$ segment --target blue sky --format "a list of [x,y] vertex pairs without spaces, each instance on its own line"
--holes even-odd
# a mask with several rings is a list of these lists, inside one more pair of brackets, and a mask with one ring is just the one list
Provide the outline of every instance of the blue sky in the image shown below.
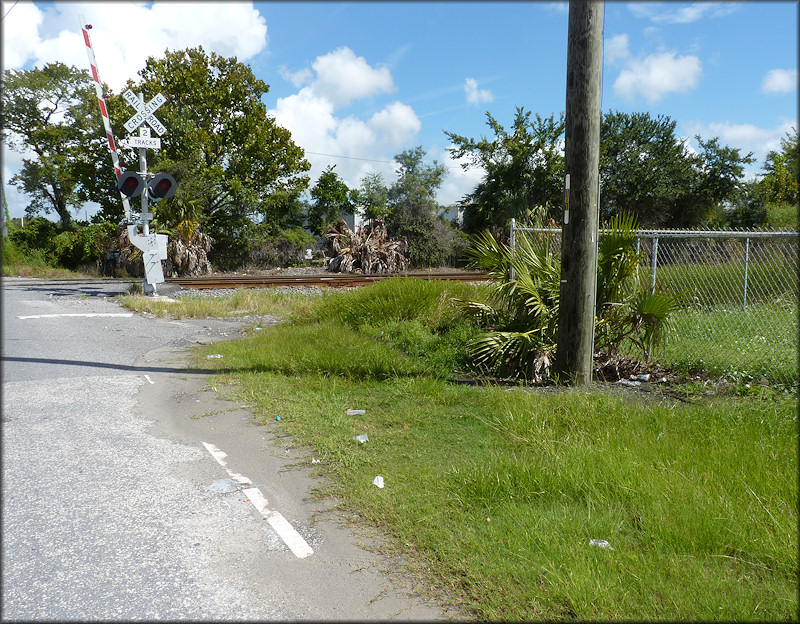
[[[80,35],[78,15],[82,12],[93,26],[92,36],[101,77],[116,91],[143,66],[145,58],[172,49],[199,45],[247,63],[271,88],[263,100],[280,124],[288,128],[313,165],[312,180],[331,164],[350,186],[356,186],[366,173],[378,170],[389,183],[394,179],[393,155],[421,144],[430,159],[448,165],[449,174],[439,194],[440,203],[451,204],[473,189],[482,172],[464,171],[448,156],[446,130],[473,138],[487,133],[486,111],[508,127],[518,105],[547,117],[565,110],[565,91],[568,3],[529,2],[410,3],[404,2],[160,3],[35,3],[2,1],[4,69],[26,69],[56,60],[89,69]],[[603,110],[667,115],[677,122],[676,132],[695,146],[694,134],[754,153],[757,160],[748,173],[758,173],[766,155],[797,122],[797,2],[700,3],[604,3]],[[22,215],[28,199],[6,186],[11,216]],[[18,169],[22,155],[3,152],[4,184]],[[114,128],[119,139],[125,129]]]

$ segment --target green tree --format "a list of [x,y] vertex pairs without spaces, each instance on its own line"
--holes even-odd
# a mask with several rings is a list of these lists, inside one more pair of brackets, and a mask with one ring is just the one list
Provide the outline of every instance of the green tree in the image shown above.
[[420,145],[413,149],[404,151],[394,157],[398,167],[398,178],[388,190],[388,203],[389,213],[386,220],[387,231],[391,237],[405,236],[408,241],[409,247],[409,261],[412,266],[430,266],[442,264],[450,252],[443,238],[444,221],[439,216],[440,208],[436,201],[435,196],[447,172],[446,168],[435,161],[430,166],[423,162],[426,153]]
[[627,113],[613,112],[602,116],[600,143],[600,214],[603,221],[622,213],[636,215],[643,227],[655,227],[669,225],[679,208],[685,207],[692,191],[694,179],[693,159],[686,145],[675,136],[676,122],[663,114],[654,119],[647,113]]
[[744,165],[753,162],[752,154],[742,155],[739,149],[720,145],[718,138],[706,140],[696,136],[701,152],[692,154],[685,143],[675,135],[676,122],[663,114],[653,119],[648,113],[627,113],[613,112],[603,116],[600,141],[600,217],[606,219],[619,214],[635,215],[643,227],[694,227],[708,224],[717,219],[724,206],[736,201],[743,189]]
[[691,227],[700,224],[707,224],[715,220],[724,210],[745,195],[747,191],[744,181],[744,164],[755,162],[752,153],[742,156],[739,149],[720,145],[717,137],[706,141],[699,136],[695,136],[701,151],[695,159],[695,177],[691,192],[684,202],[684,209],[673,215],[670,225],[674,227]]
[[320,234],[327,224],[344,215],[352,213],[353,207],[350,198],[350,192],[346,184],[334,171],[335,165],[326,168],[317,181],[311,191],[312,202],[308,206],[307,224],[309,229],[313,232]]
[[799,199],[798,194],[798,131],[794,128],[792,133],[787,133],[786,137],[781,139],[781,150],[777,152],[773,150],[768,152],[763,169],[765,174],[760,183],[762,198],[766,203],[779,204],[797,204]]
[[367,221],[371,222],[376,219],[385,219],[389,213],[388,200],[388,190],[385,184],[383,177],[380,173],[371,172],[362,177],[360,187],[351,191],[351,201],[355,207]]
[[565,127],[563,115],[543,118],[538,114],[531,120],[531,113],[518,106],[511,133],[487,112],[487,124],[494,134],[494,138],[471,139],[445,131],[455,147],[448,149],[453,158],[468,157],[468,161],[462,165],[465,169],[478,166],[485,171],[485,176],[473,192],[464,198],[464,231],[473,233],[489,228],[505,228],[511,218],[530,220],[536,215],[559,218],[563,192],[563,150],[561,146]]
[[727,208],[719,216],[715,224],[719,227],[725,227],[741,229],[750,229],[763,226],[767,218],[767,209],[762,198],[759,182],[755,181],[749,181],[741,184],[738,192]]
[[3,73],[0,101],[0,115],[3,141],[13,150],[24,154],[30,149],[36,156],[32,158],[24,158],[22,170],[9,181],[32,198],[26,211],[29,215],[57,213],[63,228],[69,228],[72,223],[71,209],[79,208],[83,203],[79,191],[81,184],[81,172],[89,158],[88,152],[92,143],[99,144],[106,134],[95,132],[96,126],[88,115],[91,106],[96,104],[91,80],[86,72],[55,61],[31,70],[8,70]]
[[[176,197],[156,205],[156,216],[171,209],[169,202],[183,202],[201,225],[217,242],[208,257],[217,265],[226,266],[236,262],[241,236],[253,219],[271,218],[275,213],[275,206],[297,198],[308,185],[309,164],[287,130],[277,125],[268,114],[262,98],[268,91],[268,85],[254,76],[251,68],[234,57],[228,58],[212,53],[208,54],[200,47],[166,52],[163,58],[149,58],[137,84],[129,81],[127,88],[144,95],[146,102],[160,92],[166,97],[166,102],[156,114],[168,131],[161,139],[163,148],[149,156],[148,164],[151,171],[165,171],[173,174],[179,183]],[[113,121],[118,128],[132,110],[122,108],[121,98],[117,97],[111,112],[120,116]],[[133,161],[136,155],[131,152],[127,159]]]

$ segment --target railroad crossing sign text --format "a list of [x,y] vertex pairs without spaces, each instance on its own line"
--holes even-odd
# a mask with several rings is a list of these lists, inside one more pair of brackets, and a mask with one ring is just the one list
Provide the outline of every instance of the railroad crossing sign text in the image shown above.
[[166,102],[166,98],[160,93],[145,104],[141,102],[137,96],[130,89],[122,94],[127,103],[137,111],[123,126],[131,133],[137,128],[146,123],[150,125],[159,135],[163,135],[167,130],[153,114],[160,106]]

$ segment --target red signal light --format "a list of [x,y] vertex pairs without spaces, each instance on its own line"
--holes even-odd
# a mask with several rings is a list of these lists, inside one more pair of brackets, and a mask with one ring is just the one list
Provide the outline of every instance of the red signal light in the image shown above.
[[137,173],[133,171],[125,171],[119,178],[117,181],[116,188],[123,196],[130,198],[135,197],[141,194],[144,188],[144,182],[141,176]]
[[148,183],[148,194],[151,200],[158,201],[172,197],[175,193],[177,188],[177,184],[175,180],[171,175],[162,173],[163,174],[158,174]]

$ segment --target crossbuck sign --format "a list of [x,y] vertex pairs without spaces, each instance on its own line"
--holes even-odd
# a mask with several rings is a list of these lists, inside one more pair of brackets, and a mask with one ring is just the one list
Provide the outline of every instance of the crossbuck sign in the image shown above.
[[153,114],[160,106],[166,102],[166,98],[160,93],[153,98],[146,104],[139,99],[131,90],[127,90],[123,95],[124,100],[138,112],[123,125],[129,132],[133,132],[137,128],[146,123],[150,125],[159,135],[163,135],[167,130]]

